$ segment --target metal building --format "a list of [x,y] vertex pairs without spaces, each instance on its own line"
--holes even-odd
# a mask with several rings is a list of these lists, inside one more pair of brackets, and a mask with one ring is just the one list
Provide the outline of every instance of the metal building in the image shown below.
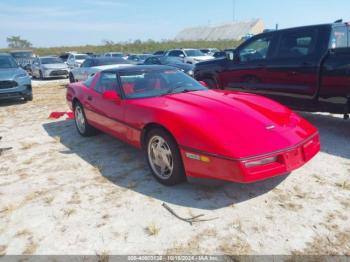
[[249,21],[233,22],[215,26],[203,26],[188,28],[181,31],[175,38],[176,41],[190,41],[205,40],[209,41],[224,40],[240,40],[244,36],[248,34],[254,34],[262,33],[264,29],[264,22],[260,19],[256,19]]

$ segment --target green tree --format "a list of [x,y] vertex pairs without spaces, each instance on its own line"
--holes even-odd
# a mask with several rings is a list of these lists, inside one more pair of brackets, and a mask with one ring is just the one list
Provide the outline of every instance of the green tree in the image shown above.
[[27,40],[23,39],[22,40],[20,36],[11,36],[6,38],[8,45],[9,48],[28,48],[32,47],[32,44]]

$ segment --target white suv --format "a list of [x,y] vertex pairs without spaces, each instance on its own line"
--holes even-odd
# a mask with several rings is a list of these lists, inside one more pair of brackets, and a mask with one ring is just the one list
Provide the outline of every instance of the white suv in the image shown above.
[[169,50],[166,54],[166,56],[177,57],[181,58],[182,59],[184,63],[192,64],[196,64],[196,63],[209,60],[214,59],[214,57],[205,54],[198,49],[172,49],[174,50]]

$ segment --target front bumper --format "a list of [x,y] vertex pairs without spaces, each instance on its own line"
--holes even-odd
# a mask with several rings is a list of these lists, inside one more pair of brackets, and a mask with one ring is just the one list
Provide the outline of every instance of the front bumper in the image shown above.
[[43,76],[45,78],[49,78],[64,77],[68,77],[69,75],[69,69],[67,68],[63,68],[65,69],[48,69],[42,70]]
[[[246,159],[233,159],[212,154],[208,154],[186,148],[180,148],[185,170],[188,177],[196,179],[215,179],[241,183],[251,183],[286,174],[291,172],[302,166],[317,154],[320,150],[320,145],[319,134],[317,133],[296,146],[277,152],[270,153],[262,156],[258,156]],[[249,168],[246,163],[254,161],[258,161],[270,157],[276,157],[276,161],[274,162]],[[199,160],[187,157],[192,154],[196,156],[203,157],[204,161]]]
[[4,99],[21,98],[32,96],[32,91],[31,80],[27,77],[22,79],[20,78],[17,80],[1,80],[0,83],[0,99]]
[[6,89],[0,89],[0,100],[7,99],[12,99],[23,98],[32,96],[32,89],[31,85],[22,85],[14,88]]

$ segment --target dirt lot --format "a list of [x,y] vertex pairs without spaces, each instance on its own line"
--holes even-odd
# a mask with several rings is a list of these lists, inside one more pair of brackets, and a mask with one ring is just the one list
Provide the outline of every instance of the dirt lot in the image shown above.
[[[302,114],[320,129],[322,144],[322,152],[304,167],[286,177],[282,177],[251,185],[228,184],[218,188],[209,188],[197,185],[185,184],[171,188],[163,187],[153,179],[146,165],[141,152],[107,135],[102,134],[92,138],[80,138],[71,120],[49,120],[49,112],[68,110],[65,100],[65,80],[33,82],[35,101],[27,103],[0,103],[0,134],[3,138],[0,147],[14,147],[0,156],[0,254],[206,254],[289,254],[293,253],[322,254],[350,254],[350,122],[334,116],[325,114]],[[181,216],[205,214],[204,218],[214,220],[191,225],[177,219],[161,206],[165,202]]]

